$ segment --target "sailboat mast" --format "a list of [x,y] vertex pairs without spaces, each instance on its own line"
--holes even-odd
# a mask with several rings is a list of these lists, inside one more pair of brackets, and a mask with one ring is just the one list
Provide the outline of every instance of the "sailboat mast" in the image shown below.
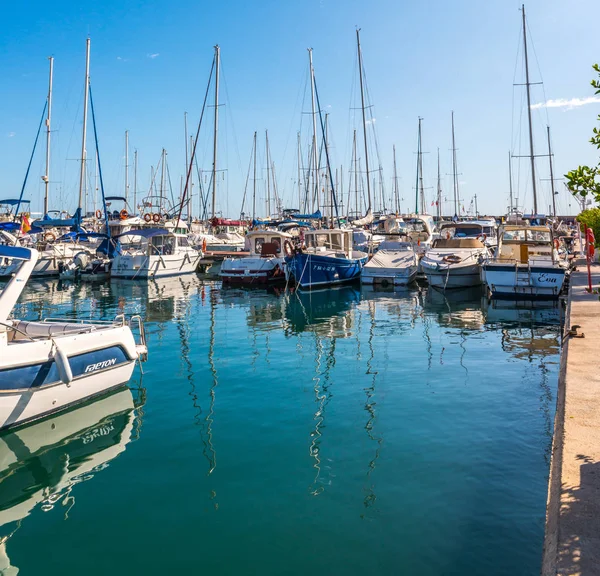
[[83,121],[82,139],[81,158],[79,193],[78,207],[82,208],[84,190],[85,186],[86,160],[86,146],[87,124],[88,109],[89,89],[89,75],[90,53],[90,38],[87,38],[86,45],[86,66],[85,77],[84,98]]
[[534,207],[534,214],[537,214],[537,196],[535,170],[535,161],[533,137],[532,119],[531,110],[530,82],[529,78],[528,57],[527,45],[526,22],[524,3],[522,7],[523,35],[525,64],[526,85],[528,120],[529,129],[530,151],[530,157],[533,193]]
[[356,30],[357,40],[358,63],[359,67],[359,76],[361,96],[361,102],[363,125],[364,146],[365,152],[366,179],[367,183],[368,206],[367,211],[371,208],[371,191],[369,173],[368,151],[367,136],[367,127],[365,109],[364,89],[363,82],[363,74],[362,53],[360,43],[359,29]]
[[134,189],[133,204],[133,208],[134,212],[137,212],[137,181],[138,159],[138,152],[136,148],[134,151]]
[[266,206],[266,217],[269,218],[271,214],[271,209],[270,200],[271,196],[270,181],[270,168],[269,149],[268,136],[268,132],[266,129],[265,134],[266,157],[267,171],[267,183]]
[[439,146],[437,152],[437,216],[439,221],[441,219],[442,203],[442,191],[441,182],[440,161],[440,157]]
[[424,185],[423,182],[423,159],[422,144],[421,123],[422,119],[420,119],[419,124],[419,156],[418,154],[419,162],[419,172],[420,180],[419,184],[420,188],[421,212],[423,214],[426,212],[425,207]]
[[49,56],[49,85],[47,103],[46,134],[46,162],[44,180],[45,187],[44,204],[44,215],[47,214],[49,206],[49,199],[50,155],[51,133],[51,117],[52,99],[53,77],[53,64],[54,58]]
[[160,195],[160,210],[164,212],[163,207],[164,182],[165,178],[165,166],[166,152],[164,148],[162,149],[161,170]]
[[301,172],[301,146],[300,131],[297,134],[297,150],[298,174],[297,176],[298,180],[298,210],[301,210],[301,197],[302,193]]
[[399,196],[398,189],[397,166],[396,161],[396,148],[394,143],[393,148],[393,162],[394,184],[394,193],[395,199],[396,211],[399,215],[401,213],[400,208]]
[[128,202],[129,186],[129,146],[128,129],[125,132],[125,198]]
[[[311,86],[312,115],[313,121],[313,131],[312,152],[314,168],[314,178],[313,183],[314,187],[313,198],[313,210],[319,210],[319,172],[317,146],[317,128],[315,88],[314,70],[312,56],[312,48],[308,49],[309,55]],[[316,208],[315,205],[315,199],[316,201]]]
[[[323,197],[323,204],[324,208],[328,206],[330,207],[330,215],[333,223],[333,201],[332,190],[329,184],[329,180],[328,175],[329,171],[326,169],[325,176],[325,185]],[[326,159],[328,156],[328,118],[329,114],[327,112],[325,115],[325,143],[324,141]]]
[[253,147],[254,159],[253,158],[254,166],[253,192],[253,206],[252,217],[254,221],[256,218],[256,187],[257,165],[256,149],[257,145],[257,133],[255,130],[254,137],[254,143]]
[[512,175],[512,158],[510,150],[509,150],[508,154],[509,164],[509,182],[510,204],[510,210],[509,215],[511,215],[513,211],[513,196]]
[[217,165],[218,121],[219,95],[219,82],[220,60],[220,49],[219,45],[215,45],[215,102],[214,125],[213,157],[213,172],[212,176],[213,180],[212,193],[212,217],[215,218],[216,208],[216,195],[217,173]]
[[420,157],[421,149],[421,119],[419,116],[418,123],[418,131],[417,154],[417,167],[416,171],[415,194],[415,212],[417,215],[419,211],[418,204],[419,182]]
[[359,216],[360,214],[359,198],[358,179],[358,164],[357,149],[356,128],[353,132],[353,143],[354,165],[354,170],[355,192],[355,205],[356,215]]
[[554,185],[553,164],[553,159],[551,147],[550,132],[550,128],[551,127],[547,126],[548,150],[550,169],[550,176],[551,188],[552,200],[553,216],[556,217],[556,205]]
[[453,110],[451,114],[452,122],[452,146],[453,178],[454,204],[454,215],[458,217],[460,210],[459,190],[458,184],[457,161],[455,139],[454,118],[454,114]]

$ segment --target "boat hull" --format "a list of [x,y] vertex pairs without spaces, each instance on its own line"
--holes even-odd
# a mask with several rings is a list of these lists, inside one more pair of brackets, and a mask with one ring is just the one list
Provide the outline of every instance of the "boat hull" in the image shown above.
[[117,255],[114,260],[111,272],[111,277],[118,278],[146,280],[152,278],[159,278],[171,276],[175,276],[195,273],[200,258],[200,254],[184,253],[180,254],[157,256],[135,255]]
[[557,266],[546,266],[540,267],[523,265],[519,266],[488,263],[483,267],[487,287],[493,298],[504,298],[517,299],[521,298],[534,299],[554,299],[558,298],[562,290],[567,269]]
[[361,275],[361,283],[372,285],[378,284],[383,285],[405,286],[415,281],[417,274],[418,266],[413,266],[402,268],[391,268],[371,267],[367,266],[363,268]]
[[466,266],[455,266],[434,268],[429,266],[422,260],[421,263],[422,270],[426,277],[429,285],[434,288],[443,289],[463,288],[481,285],[481,277],[480,266],[477,264]]
[[281,285],[286,283],[285,266],[285,262],[283,258],[260,258],[249,257],[245,258],[226,258],[221,265],[219,275],[223,283],[227,285],[249,286],[264,285]]
[[367,255],[359,258],[347,258],[308,253],[300,253],[286,258],[287,270],[301,288],[310,288],[337,285],[356,281],[360,278],[361,272],[368,259]]

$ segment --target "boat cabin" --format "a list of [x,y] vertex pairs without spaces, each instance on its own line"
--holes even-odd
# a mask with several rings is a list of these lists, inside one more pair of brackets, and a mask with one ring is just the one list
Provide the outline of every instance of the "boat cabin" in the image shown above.
[[490,221],[486,220],[483,221],[444,222],[440,227],[440,234],[442,238],[477,238],[485,235],[485,238],[496,238],[496,230],[495,225]]
[[341,252],[345,254],[350,254],[353,246],[353,231],[350,229],[319,229],[305,232],[304,239],[305,251],[314,253],[330,251]]
[[554,247],[552,233],[550,228],[545,226],[522,226],[506,225],[501,230],[501,235],[499,241],[499,249],[496,256],[496,260],[507,261],[515,263],[530,263],[536,260],[554,261]]
[[179,247],[186,248],[190,246],[187,236],[180,234],[175,234],[165,229],[144,229],[126,232],[118,237],[122,250],[127,253],[141,252],[149,256],[171,255],[176,253]]
[[251,256],[272,256],[283,257],[284,251],[284,244],[286,240],[291,242],[292,235],[287,233],[273,230],[255,230],[247,234],[246,239],[246,247],[249,251]]

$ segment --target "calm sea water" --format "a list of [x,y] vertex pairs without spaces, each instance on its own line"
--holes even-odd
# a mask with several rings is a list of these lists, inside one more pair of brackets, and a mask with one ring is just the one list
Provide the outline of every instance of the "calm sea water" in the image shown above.
[[0,438],[0,574],[26,576],[137,574],[301,575],[318,573],[348,575],[534,575],[540,571],[546,492],[559,357],[559,314],[557,309],[519,310],[488,307],[477,291],[443,294],[421,290],[387,293],[349,287],[305,294],[284,294],[226,289],[193,277],[140,284],[117,281],[102,287],[51,282],[30,284],[15,315],[31,319],[50,317],[109,319],[118,313],[141,314],[146,319],[150,356],[125,391]]

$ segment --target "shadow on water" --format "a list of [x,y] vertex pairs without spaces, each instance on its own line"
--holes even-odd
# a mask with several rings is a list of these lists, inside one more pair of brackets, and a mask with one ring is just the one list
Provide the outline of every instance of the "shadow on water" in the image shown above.
[[109,395],[30,425],[0,434],[0,574],[17,574],[18,569],[11,565],[7,549],[11,539],[18,531],[23,521],[37,509],[47,514],[60,504],[66,521],[76,501],[74,487],[83,482],[89,481],[124,451],[129,443],[139,438],[142,422],[142,409],[145,402],[145,389],[139,388],[133,391],[128,388],[123,388]]

